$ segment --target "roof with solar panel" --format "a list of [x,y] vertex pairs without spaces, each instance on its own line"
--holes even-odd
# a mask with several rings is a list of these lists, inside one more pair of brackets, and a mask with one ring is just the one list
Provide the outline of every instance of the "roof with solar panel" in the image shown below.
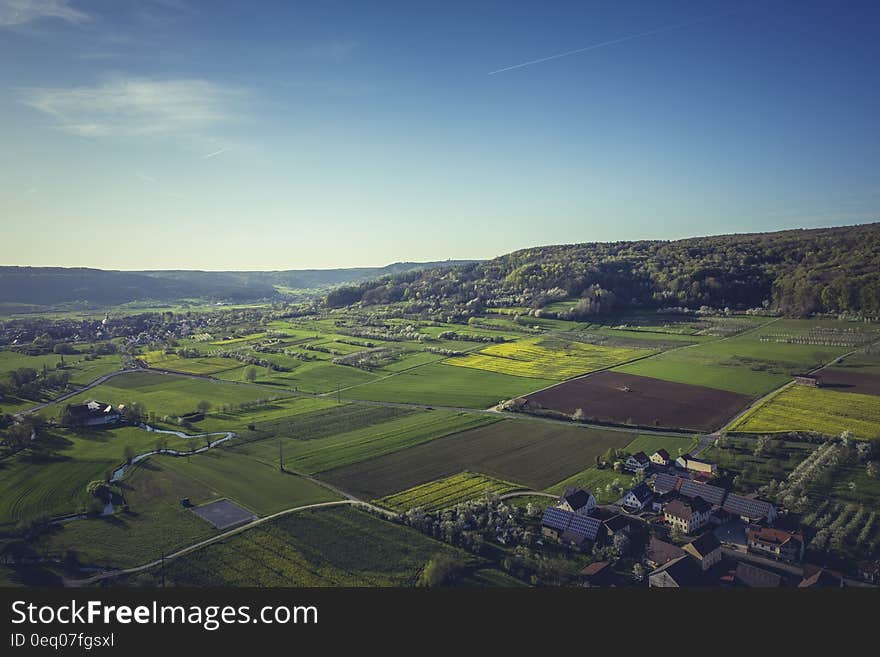
[[680,487],[679,492],[683,495],[690,498],[699,497],[711,504],[721,505],[727,492],[725,489],[715,486],[707,484],[703,484],[692,480],[683,480]]
[[729,513],[752,519],[766,518],[773,515],[774,508],[772,504],[762,500],[750,498],[738,495],[734,493],[730,493],[725,500],[722,506],[723,510]]
[[542,526],[559,531],[564,531],[569,524],[571,520],[570,516],[575,515],[570,512],[553,507],[552,507],[545,510],[542,520]]
[[663,473],[659,473],[654,476],[653,487],[655,492],[660,494],[676,490],[680,478],[674,475]]

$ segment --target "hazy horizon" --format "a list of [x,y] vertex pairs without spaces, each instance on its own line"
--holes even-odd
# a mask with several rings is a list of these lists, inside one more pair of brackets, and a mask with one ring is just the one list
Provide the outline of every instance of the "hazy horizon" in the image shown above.
[[[128,268],[124,267],[102,267],[90,265],[41,264],[29,264],[0,262],[0,267],[42,267],[98,269],[106,271],[136,272],[185,271],[249,273],[254,272],[267,273],[285,271],[327,271],[345,269],[380,268],[388,267],[398,264],[455,261],[486,261],[506,254],[525,249],[546,247],[579,243],[605,243],[623,241],[648,241],[652,240],[673,241],[739,234],[749,234],[743,230],[728,233],[696,234],[662,238],[641,238],[634,240],[585,240],[581,242],[564,242],[526,245],[485,257],[463,257],[453,256],[446,258],[418,260],[403,258],[379,264],[343,264],[336,266],[324,266],[302,267],[294,266],[279,268],[234,268],[198,268],[179,266],[173,266],[165,268],[151,267]],[[748,232],[779,232],[789,230],[813,230],[873,224],[879,220],[850,223],[843,223],[809,227],[795,226]]]
[[402,2],[350,4],[163,0],[0,0],[0,57],[16,65],[0,68],[0,142],[0,213],[5,218],[0,263],[23,266],[82,266],[118,270],[183,269],[223,271],[348,268],[404,261],[484,259],[535,245],[768,231],[870,222],[880,216],[880,126],[880,88],[873,83],[880,51],[875,29],[880,9],[875,3],[747,2],[733,10],[723,1],[544,2],[414,5]]

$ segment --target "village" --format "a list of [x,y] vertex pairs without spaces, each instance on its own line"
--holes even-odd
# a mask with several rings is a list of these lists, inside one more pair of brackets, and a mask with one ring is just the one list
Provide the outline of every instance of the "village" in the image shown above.
[[644,452],[628,455],[623,468],[642,481],[626,492],[615,504],[600,507],[591,491],[569,487],[556,504],[545,509],[541,522],[542,538],[582,551],[628,558],[636,564],[625,577],[613,558],[597,559],[581,571],[584,587],[629,586],[636,582],[657,588],[707,586],[760,588],[773,587],[835,587],[872,585],[878,582],[878,564],[863,564],[859,570],[859,580],[850,579],[833,569],[804,561],[806,540],[800,527],[790,525],[784,511],[754,495],[742,496],[712,483],[717,471],[716,464],[686,454],[674,459],[662,448],[649,457]]

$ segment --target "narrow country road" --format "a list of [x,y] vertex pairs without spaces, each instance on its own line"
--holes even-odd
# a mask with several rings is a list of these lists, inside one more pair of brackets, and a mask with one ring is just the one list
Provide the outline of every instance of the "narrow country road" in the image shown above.
[[35,413],[55,404],[59,403],[95,387],[100,385],[113,378],[120,375],[140,371],[139,369],[121,369],[109,373],[98,378],[83,386],[69,392],[65,393],[58,397],[35,406],[21,411],[15,414],[16,418]]
[[303,505],[290,508],[265,516],[185,547],[165,556],[142,565],[129,568],[107,571],[83,579],[64,578],[64,585],[70,587],[82,587],[94,585],[104,580],[126,575],[136,574],[158,566],[220,541],[281,517],[306,510],[346,505],[363,507],[392,519],[396,518],[397,514],[369,503],[358,500],[347,499],[343,500]]

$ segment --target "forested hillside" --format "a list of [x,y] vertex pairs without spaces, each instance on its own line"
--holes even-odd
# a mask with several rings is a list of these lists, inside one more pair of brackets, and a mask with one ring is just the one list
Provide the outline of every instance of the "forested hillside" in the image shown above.
[[880,223],[848,227],[706,237],[674,241],[641,241],[573,244],[524,249],[491,260],[450,269],[414,272],[335,290],[327,298],[328,305],[338,307],[358,302],[366,304],[405,302],[411,312],[441,308],[465,313],[479,306],[527,306],[538,309],[559,298],[583,298],[572,313],[586,315],[634,307],[702,307],[742,309],[765,307],[789,315],[802,316],[820,312],[880,315]]
[[418,269],[458,265],[466,261],[422,263],[396,263],[382,267],[349,268],[345,269],[223,272],[180,270],[134,271],[115,271],[86,268],[36,267],[0,267],[0,303],[14,303],[47,306],[76,302],[105,306],[145,300],[170,302],[182,299],[200,299],[245,302],[285,298],[293,294],[303,297],[321,295],[333,286],[345,283],[351,284],[379,277]]

